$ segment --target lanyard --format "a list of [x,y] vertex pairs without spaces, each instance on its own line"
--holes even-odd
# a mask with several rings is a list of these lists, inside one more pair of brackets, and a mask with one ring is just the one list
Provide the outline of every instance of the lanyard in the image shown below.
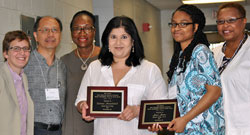
[[[45,77],[44,73],[42,69],[42,67],[38,58],[37,57],[36,53],[34,51],[34,54],[36,58],[36,59],[38,62],[42,75],[44,81],[45,87],[45,88],[49,88],[47,86],[47,81]],[[58,60],[57,62],[56,67],[57,71],[56,69],[57,73],[56,71],[57,82],[56,87],[57,88],[61,87],[58,85]]]
[[[223,71],[224,71],[228,64],[229,64],[239,51],[247,39],[248,37],[246,33],[244,37],[241,41],[240,44],[234,53],[234,55],[230,58],[226,58],[226,56],[223,57],[223,60],[221,66],[219,68],[219,74],[221,75]],[[222,51],[224,54],[226,47],[226,41],[223,46]]]

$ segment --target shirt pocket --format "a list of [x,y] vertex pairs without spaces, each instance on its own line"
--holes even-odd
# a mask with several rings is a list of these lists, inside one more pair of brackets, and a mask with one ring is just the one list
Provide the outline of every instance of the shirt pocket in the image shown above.
[[133,84],[128,84],[128,105],[140,105],[140,103],[145,92],[145,88],[147,88],[143,85]]

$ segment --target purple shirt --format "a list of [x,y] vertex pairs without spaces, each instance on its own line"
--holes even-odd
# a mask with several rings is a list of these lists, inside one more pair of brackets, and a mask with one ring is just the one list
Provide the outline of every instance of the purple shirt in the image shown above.
[[10,71],[13,79],[14,80],[14,84],[16,89],[17,99],[18,99],[19,107],[21,115],[21,122],[20,120],[21,126],[21,135],[25,135],[28,133],[26,132],[27,126],[27,117],[28,107],[26,95],[22,79],[23,69],[20,74],[21,75],[19,75],[11,69],[9,65],[8,66]]

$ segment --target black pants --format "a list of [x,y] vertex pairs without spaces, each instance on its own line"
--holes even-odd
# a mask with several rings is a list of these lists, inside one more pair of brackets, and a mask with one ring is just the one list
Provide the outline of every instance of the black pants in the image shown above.
[[34,125],[35,126],[34,129],[34,135],[62,135],[61,125],[59,125],[53,126],[55,127],[46,124],[40,123],[35,122]]

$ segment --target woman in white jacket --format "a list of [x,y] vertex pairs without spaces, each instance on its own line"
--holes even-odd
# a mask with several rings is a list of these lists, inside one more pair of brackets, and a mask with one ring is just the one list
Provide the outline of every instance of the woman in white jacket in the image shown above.
[[235,3],[228,3],[220,6],[217,16],[217,26],[219,34],[225,39],[225,44],[213,49],[214,55],[220,71],[221,79],[224,101],[224,107],[226,127],[226,135],[249,135],[250,133],[250,98],[250,40],[248,35],[244,31],[247,21],[246,16],[246,12],[243,6],[239,4]]

